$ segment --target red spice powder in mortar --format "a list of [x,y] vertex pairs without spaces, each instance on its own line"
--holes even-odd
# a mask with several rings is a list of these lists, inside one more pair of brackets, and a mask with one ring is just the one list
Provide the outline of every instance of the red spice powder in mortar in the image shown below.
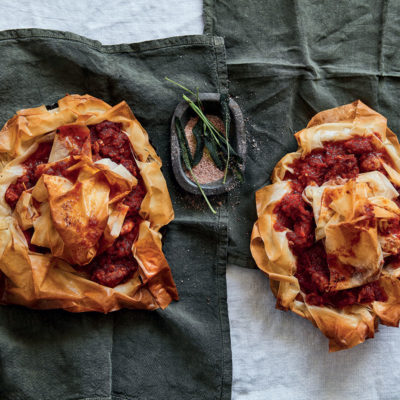
[[[199,163],[195,166],[192,170],[197,179],[200,184],[205,184],[209,183],[214,182],[224,177],[224,171],[220,171],[216,166],[209,153],[206,147],[203,152],[203,156]],[[196,147],[196,139],[192,131],[198,120],[198,117],[192,117],[188,122],[185,127],[185,135],[186,135],[190,151],[194,155]],[[223,121],[219,117],[212,115],[206,115],[209,121],[221,132],[225,135],[225,129]],[[186,170],[186,175],[193,181],[191,174]]]

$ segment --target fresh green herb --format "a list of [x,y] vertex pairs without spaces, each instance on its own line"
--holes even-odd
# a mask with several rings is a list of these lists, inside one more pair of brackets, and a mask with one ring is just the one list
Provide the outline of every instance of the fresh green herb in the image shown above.
[[192,167],[195,167],[200,161],[203,155],[204,148],[205,144],[203,133],[203,124],[201,120],[199,120],[193,128],[192,131],[195,137],[196,141],[196,147],[193,159]]
[[181,154],[182,159],[187,169],[190,173],[193,179],[198,187],[206,202],[211,211],[216,214],[215,210],[212,206],[203,190],[196,177],[192,170],[192,168],[189,156],[190,151],[186,148],[184,139],[185,135],[180,120],[176,118],[175,120],[175,124],[178,137],[180,146]]
[[197,86],[196,91],[196,97],[197,103],[202,110],[203,108],[203,106],[199,96],[199,89]]
[[[203,122],[211,135],[217,144],[219,146],[223,148],[224,145],[229,148],[231,153],[237,155],[237,154],[229,143],[226,138],[215,126],[204,114],[202,110],[189,98],[185,95],[183,95],[183,99],[188,102],[189,105],[195,112]],[[221,144],[220,139],[222,142]]]
[[208,129],[210,133],[213,137],[217,144],[219,144],[219,139],[215,136],[220,134],[218,130],[208,119],[204,114],[202,110],[189,98],[185,95],[183,95],[183,99],[188,102],[189,105],[195,112],[203,122]]
[[177,82],[167,77],[165,77],[166,80],[174,84],[183,89],[189,93],[195,96],[196,96],[195,93],[194,93],[190,90]]
[[196,148],[193,156],[190,150],[185,133],[180,120],[176,119],[176,127],[178,135],[182,158],[187,169],[190,173],[200,190],[211,210],[215,213],[192,170],[200,161],[203,155],[204,147],[206,147],[209,153],[211,158],[219,170],[224,171],[223,182],[225,185],[229,169],[240,182],[243,182],[243,175],[241,171],[240,164],[243,162],[241,158],[229,143],[229,136],[231,120],[229,105],[229,94],[220,94],[221,113],[225,131],[225,135],[210,121],[204,113],[204,109],[199,97],[199,90],[197,87],[195,93],[181,84],[166,77],[165,79],[182,89],[193,96],[194,100],[183,94],[182,96],[199,119],[192,131],[196,139]]
[[222,171],[224,170],[224,160],[223,160],[219,151],[215,143],[211,138],[210,136],[205,136],[205,145],[209,153],[217,168]]
[[[187,139],[186,135],[184,134],[183,133],[182,138],[179,138],[179,139],[181,146],[185,148],[185,151],[189,160],[191,166],[192,164],[192,167],[194,162]],[[176,119],[176,125],[179,125],[179,129],[183,132],[184,132],[180,119]]]

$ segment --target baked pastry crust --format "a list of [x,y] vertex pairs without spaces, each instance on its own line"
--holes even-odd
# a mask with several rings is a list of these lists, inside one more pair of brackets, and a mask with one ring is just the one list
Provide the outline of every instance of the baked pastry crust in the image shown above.
[[[101,100],[89,95],[68,95],[58,101],[58,108],[49,110],[44,106],[19,111],[5,125],[0,133],[0,298],[2,304],[17,304],[38,309],[62,308],[72,312],[96,311],[105,313],[123,308],[152,310],[165,307],[179,296],[169,266],[162,251],[160,228],[170,222],[174,216],[172,205],[165,180],[161,171],[161,161],[150,143],[146,132],[137,120],[125,101],[113,107]],[[84,266],[97,252],[99,234],[108,246],[118,237],[128,207],[118,203],[137,183],[137,179],[124,168],[107,159],[93,162],[90,151],[90,140],[79,149],[79,154],[71,156],[61,136],[55,133],[57,128],[70,124],[85,126],[98,124],[104,121],[120,123],[129,140],[146,189],[146,194],[140,206],[139,214],[142,219],[132,253],[139,266],[131,278],[113,288],[92,281],[83,273],[72,267],[73,262]],[[69,156],[77,158],[78,184],[74,185],[62,176],[42,175],[34,187],[22,193],[14,212],[5,200],[5,194],[10,184],[24,173],[23,162],[36,151],[39,143],[48,141],[53,143],[49,161],[55,163]],[[51,248],[52,253],[42,254],[31,251],[22,230],[35,226],[35,244]],[[68,210],[62,205],[73,204]],[[32,197],[36,200],[32,207]]]
[[[254,225],[251,240],[251,252],[259,268],[269,275],[271,289],[277,299],[277,309],[290,310],[309,320],[329,338],[329,350],[334,351],[350,348],[374,336],[379,322],[386,325],[398,326],[400,318],[400,272],[398,266],[390,263],[390,257],[400,252],[400,240],[397,234],[382,235],[380,230],[388,221],[399,220],[400,208],[395,201],[399,194],[396,189],[400,184],[400,147],[397,137],[387,126],[387,119],[358,100],[350,104],[321,112],[314,116],[305,128],[295,134],[299,147],[296,152],[287,154],[277,164],[272,174],[272,184],[257,191],[256,200],[258,219]],[[380,170],[359,173],[356,177],[345,179],[339,178],[327,181],[320,185],[312,184],[305,187],[301,195],[312,211],[315,222],[315,240],[323,243],[327,255],[330,277],[326,290],[340,291],[359,287],[370,282],[378,282],[385,292],[388,300],[337,307],[330,304],[314,305],[306,301],[307,295],[302,288],[296,275],[301,254],[295,255],[289,242],[287,235],[290,229],[276,229],[277,215],[277,206],[284,196],[293,191],[291,175],[295,160],[302,160],[314,150],[324,148],[328,142],[343,142],[355,138],[368,138],[379,151],[385,152],[388,159],[380,161]]]

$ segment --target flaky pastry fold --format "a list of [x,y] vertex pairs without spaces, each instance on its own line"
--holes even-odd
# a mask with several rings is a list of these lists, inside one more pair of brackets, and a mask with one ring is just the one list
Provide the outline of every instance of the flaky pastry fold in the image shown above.
[[[305,128],[295,134],[299,146],[296,152],[285,155],[277,164],[272,174],[272,183],[256,192],[257,219],[252,232],[250,248],[258,267],[269,276],[272,291],[277,299],[277,308],[292,311],[309,320],[329,338],[330,351],[348,349],[374,336],[379,321],[385,325],[398,326],[400,318],[400,272],[398,266],[391,263],[390,257],[400,253],[400,238],[398,234],[381,234],[391,221],[400,219],[400,209],[394,200],[399,196],[397,189],[400,184],[400,147],[397,137],[387,126],[386,118],[359,101],[321,112],[314,116]],[[369,138],[375,149],[386,151],[389,161],[381,160],[382,170],[359,173],[355,178],[330,180],[320,185],[312,184],[304,188],[302,197],[312,210],[315,223],[315,240],[323,244],[326,252],[329,271],[329,281],[326,285],[327,290],[341,291],[358,287],[377,280],[388,296],[387,302],[375,301],[368,304],[355,304],[339,308],[329,305],[320,306],[309,304],[296,276],[297,260],[302,257],[301,253],[295,255],[291,249],[287,234],[291,232],[290,228],[276,229],[277,218],[276,207],[285,195],[292,191],[293,166],[312,152],[323,148],[327,143],[348,141],[355,138]]]
[[[161,161],[149,141],[148,135],[124,101],[113,107],[101,100],[89,95],[68,95],[58,101],[58,107],[50,110],[43,106],[18,111],[5,125],[0,132],[0,300],[1,304],[18,304],[37,309],[61,308],[73,312],[96,311],[105,313],[123,308],[152,310],[165,307],[178,296],[170,268],[162,251],[159,229],[175,218],[166,183],[161,171]],[[87,126],[98,124],[105,121],[122,123],[122,132],[128,136],[147,193],[140,206],[139,214],[142,220],[131,252],[140,266],[131,278],[113,288],[95,282],[71,265],[86,265],[92,260],[100,247],[104,249],[111,246],[120,233],[129,207],[120,202],[137,184],[137,180],[125,167],[105,158],[94,162],[91,156],[89,131]],[[25,173],[23,162],[44,142],[50,142],[52,146],[48,164],[44,164],[41,176],[33,188],[23,191],[13,211],[6,202],[5,194],[9,185]],[[45,173],[65,162],[67,156],[75,162],[68,170],[73,179]],[[51,253],[43,254],[29,250],[23,230],[35,228],[31,241],[33,245],[50,248]],[[75,140],[70,126],[80,126],[79,142]]]

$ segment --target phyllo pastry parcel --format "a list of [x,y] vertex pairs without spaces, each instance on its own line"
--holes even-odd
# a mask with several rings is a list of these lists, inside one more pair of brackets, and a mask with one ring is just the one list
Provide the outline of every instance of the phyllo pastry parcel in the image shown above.
[[350,348],[373,337],[379,323],[398,327],[400,316],[400,147],[397,137],[387,126],[386,119],[359,101],[350,104],[318,113],[308,124],[306,128],[294,134],[299,146],[298,150],[283,157],[276,166],[272,175],[272,184],[260,189],[256,194],[258,219],[254,226],[251,241],[251,250],[258,267],[269,275],[271,288],[277,300],[277,307],[284,310],[290,310],[303,317],[308,319],[328,337],[330,351]]
[[164,308],[178,296],[169,266],[162,251],[159,229],[171,221],[174,215],[166,183],[161,171],[161,161],[150,143],[146,132],[136,119],[125,101],[113,107],[92,96],[69,95],[58,101],[57,108],[48,109],[44,106],[19,111],[8,121],[0,132],[0,303],[5,304],[17,304],[39,309],[62,308],[72,312],[97,311],[105,313],[123,308],[148,309]]

